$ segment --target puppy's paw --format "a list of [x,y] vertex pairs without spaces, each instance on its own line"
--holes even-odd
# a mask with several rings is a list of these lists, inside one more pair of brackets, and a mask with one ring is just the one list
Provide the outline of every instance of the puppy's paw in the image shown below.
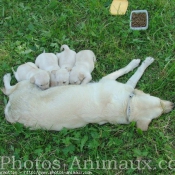
[[12,74],[8,73],[4,75],[3,79],[4,83],[5,81],[9,81],[9,83],[11,79],[11,75]]
[[140,59],[133,59],[129,64],[130,65],[127,65],[133,69],[137,67],[138,67],[139,63],[140,63]]
[[154,58],[151,57],[147,57],[143,63],[147,66],[148,66],[154,62]]

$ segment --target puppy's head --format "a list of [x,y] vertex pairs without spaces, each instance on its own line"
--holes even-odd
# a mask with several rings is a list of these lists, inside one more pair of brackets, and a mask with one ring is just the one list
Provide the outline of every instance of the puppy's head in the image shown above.
[[64,85],[68,85],[69,83],[69,71],[68,73],[67,69],[61,68],[62,69],[52,71],[51,74],[52,77],[54,77],[54,81],[55,81],[57,86]]
[[81,84],[81,83],[85,77],[83,73],[79,72],[77,68],[76,70],[75,66],[70,73],[70,80],[69,78],[70,84],[77,84],[75,85]]
[[30,78],[30,82],[37,85],[40,89],[44,90],[49,88],[50,82],[50,77],[47,71],[41,71],[39,72]]
[[161,114],[169,112],[173,109],[174,105],[172,102],[162,100],[156,97],[152,96],[151,96],[148,94],[143,93],[142,91],[136,90],[135,91],[135,95],[131,101],[130,108],[131,111],[129,120],[132,121],[136,121],[137,123],[137,127],[144,131],[146,131],[147,130],[150,123],[153,119],[157,118],[162,115]]

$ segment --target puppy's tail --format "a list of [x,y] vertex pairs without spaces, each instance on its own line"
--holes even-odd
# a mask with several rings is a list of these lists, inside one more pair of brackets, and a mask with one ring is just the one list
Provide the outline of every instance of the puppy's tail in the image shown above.
[[71,49],[67,46],[69,45],[62,45],[60,49],[62,52],[64,48],[65,51],[67,51]]

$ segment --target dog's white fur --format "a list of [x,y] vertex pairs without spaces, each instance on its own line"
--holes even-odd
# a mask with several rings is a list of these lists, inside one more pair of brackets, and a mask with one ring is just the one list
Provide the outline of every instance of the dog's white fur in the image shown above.
[[[163,113],[171,111],[174,104],[168,101],[164,101],[156,97],[151,96],[135,89],[136,84],[145,70],[153,61],[152,57],[147,57],[145,61],[141,65],[133,76],[126,82],[128,83],[124,84],[114,81],[119,77],[129,72],[139,65],[140,60],[134,60],[125,67],[104,77],[97,83],[91,83],[84,85],[74,85],[53,87],[44,91],[41,90],[28,81],[23,81],[13,86],[10,85],[11,76],[7,73],[4,77],[4,81],[5,89],[2,91],[7,95],[9,95],[9,100],[5,110],[5,116],[8,121],[12,123],[18,122],[24,124],[24,125],[33,129],[41,128],[49,130],[55,130],[59,131],[63,128],[75,128],[82,127],[89,123],[94,123],[103,124],[108,122],[114,124],[127,124],[133,121],[137,122],[137,127],[143,130],[147,130],[148,126],[152,119],[157,118]],[[130,94],[134,94],[132,98]]]
[[67,69],[63,68],[60,68],[60,69],[56,71],[52,71],[52,75],[50,76],[54,77],[56,77],[51,79],[56,79],[56,86],[64,85],[68,85],[69,83],[69,71],[68,73]]
[[58,59],[56,55],[52,53],[43,53],[41,54],[36,58],[35,63],[40,69],[46,70],[50,72],[51,81],[50,84],[51,87],[64,84],[68,84],[69,82],[69,75],[68,71],[65,70],[67,69],[60,69],[59,65],[58,64]]
[[66,45],[62,45],[60,50],[62,51],[61,53],[57,53],[56,55],[58,59],[59,67],[60,65],[60,69],[59,73],[60,72],[58,76],[59,81],[58,85],[68,85],[69,83],[69,74],[72,69],[72,68],[75,64],[75,58],[76,52],[72,50],[70,50],[70,48]]
[[76,52],[72,50],[66,45],[62,45],[60,50],[62,51],[61,53],[57,53],[56,55],[58,58],[58,60],[60,68],[64,68],[68,70],[70,72],[75,64],[75,60]]
[[43,90],[49,88],[50,81],[50,77],[48,72],[44,70],[38,69],[38,68],[35,64],[31,62],[26,62],[28,63],[23,64],[18,67],[16,72],[12,69],[16,79],[19,82],[25,80],[30,80],[30,82],[35,84]]
[[92,72],[94,68],[94,64],[96,61],[96,57],[94,53],[90,50],[82,50],[76,54],[76,61],[75,65],[70,73],[70,84],[86,84],[91,81],[92,78],[91,73]]

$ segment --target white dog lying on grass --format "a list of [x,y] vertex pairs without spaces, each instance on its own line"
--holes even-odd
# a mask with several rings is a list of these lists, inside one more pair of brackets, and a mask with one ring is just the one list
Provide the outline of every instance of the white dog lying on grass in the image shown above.
[[12,69],[16,79],[19,82],[25,80],[30,80],[30,82],[35,84],[40,88],[43,90],[49,88],[50,81],[50,77],[48,72],[44,70],[38,69],[38,68],[35,64],[31,62],[26,62],[28,63],[23,64],[18,67],[16,72]]
[[96,57],[94,53],[90,50],[85,50],[78,52],[76,55],[76,61],[75,65],[70,73],[70,84],[86,84],[91,81],[92,78],[91,73],[92,72],[94,68],[94,64],[96,61]]
[[114,124],[127,124],[133,121],[137,122],[137,127],[145,131],[152,120],[159,117],[162,113],[166,113],[171,111],[173,107],[173,103],[159,99],[159,98],[151,96],[135,89],[135,86],[147,67],[153,62],[153,58],[147,57],[145,61],[141,65],[133,76],[129,79],[127,83],[124,84],[114,81],[119,77],[129,72],[139,65],[140,60],[133,60],[125,67],[104,77],[98,83],[91,83],[84,85],[74,85],[54,87],[43,91],[29,81],[23,81],[13,86],[10,85],[11,75],[7,74],[3,78],[5,87],[3,90],[4,94],[9,95],[9,100],[5,110],[5,116],[8,121],[12,123],[19,122],[32,129],[40,128],[50,130],[55,130],[59,131],[63,128],[75,128],[82,127],[89,123],[94,123],[103,124],[108,122]]

